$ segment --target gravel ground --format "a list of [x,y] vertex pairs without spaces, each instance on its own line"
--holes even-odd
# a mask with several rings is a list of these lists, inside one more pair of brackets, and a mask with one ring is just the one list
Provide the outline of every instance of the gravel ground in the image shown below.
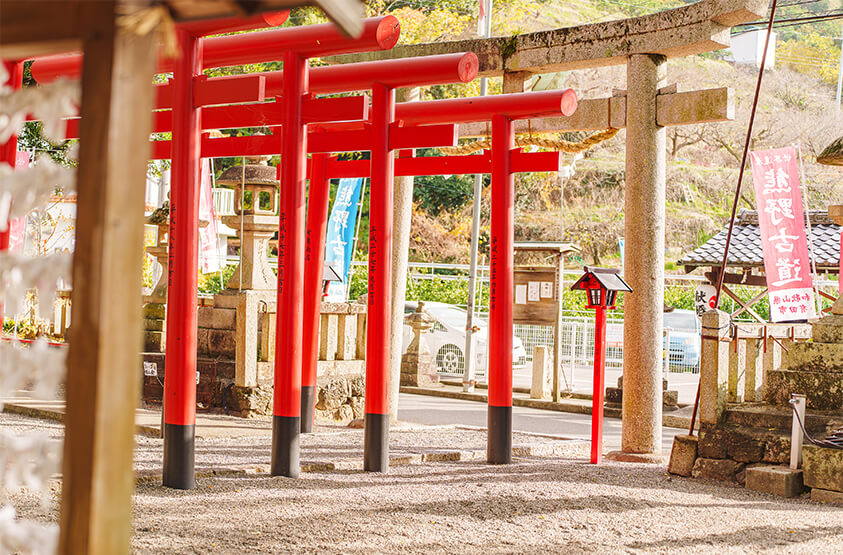
[[[812,503],[805,497],[788,500],[715,483],[671,477],[659,466],[608,462],[597,468],[580,459],[525,457],[508,466],[489,466],[477,461],[428,463],[393,467],[388,475],[343,471],[303,473],[300,479],[273,478],[264,474],[199,478],[195,490],[177,491],[164,488],[157,482],[139,484],[135,498],[134,549],[138,553],[417,552],[507,553],[512,552],[748,552],[835,553],[843,551],[843,508]],[[394,445],[410,449],[440,445],[465,449],[485,443],[484,434],[476,431],[433,428],[427,431],[415,429],[392,433]],[[352,452],[359,457],[360,432],[323,430],[303,443],[303,452],[321,456],[334,447],[341,458]],[[265,447],[241,447],[236,439],[196,442],[204,464],[213,462],[211,456],[239,460],[264,453]],[[40,519],[50,518],[29,495],[14,496],[16,506],[33,505],[25,512]],[[140,439],[139,456],[152,460],[160,448],[160,440]],[[0,415],[0,426],[21,427],[31,425],[29,419]],[[526,436],[530,443],[554,440]],[[459,436],[463,444],[447,443]]]

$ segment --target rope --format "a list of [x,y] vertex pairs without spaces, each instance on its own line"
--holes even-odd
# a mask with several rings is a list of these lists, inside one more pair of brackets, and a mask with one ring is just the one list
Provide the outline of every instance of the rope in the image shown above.
[[817,446],[834,449],[843,449],[843,430],[838,430],[829,434],[828,438],[818,440],[813,438],[807,431],[800,417],[792,398],[787,402],[791,407],[794,415],[805,438],[810,443]]
[[117,19],[117,26],[126,33],[138,36],[145,36],[157,28],[160,32],[161,52],[165,57],[176,57],[178,53],[175,24],[168,9],[163,5],[158,5],[140,9],[130,12],[126,11],[126,6],[121,10],[126,12],[121,13]]
[[[542,138],[529,135],[515,137],[515,147],[534,146],[574,154],[585,151],[603,142],[613,138],[620,130],[611,128],[591,135],[580,142],[572,142],[559,139],[558,140]],[[482,139],[454,147],[440,147],[439,150],[446,155],[463,155],[491,148],[491,139]]]

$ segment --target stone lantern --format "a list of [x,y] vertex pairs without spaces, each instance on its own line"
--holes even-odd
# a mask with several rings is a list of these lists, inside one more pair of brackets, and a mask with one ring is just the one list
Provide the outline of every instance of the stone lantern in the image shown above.
[[[279,223],[277,214],[279,203],[278,181],[276,177],[276,168],[267,165],[269,157],[247,158],[247,164],[233,166],[224,171],[216,184],[233,186],[235,190],[235,215],[222,218],[223,223],[236,231],[240,239],[240,263],[226,285],[226,289],[239,290],[276,290],[276,278],[268,262],[268,246],[273,234],[277,232]],[[245,192],[251,196],[251,204],[245,207],[244,198]]]
[[162,304],[166,303],[167,296],[168,274],[168,245],[169,223],[169,202],[165,202],[162,207],[157,209],[147,217],[147,224],[157,226],[157,235],[155,245],[146,247],[146,252],[155,257],[162,270],[159,278],[154,287],[152,292],[149,297],[148,302],[158,304]]
[[435,319],[424,311],[424,303],[419,301],[416,310],[406,316],[404,320],[413,329],[414,337],[402,358],[400,380],[400,385],[419,386],[429,386],[439,382],[436,366],[425,338],[425,334],[434,326]]

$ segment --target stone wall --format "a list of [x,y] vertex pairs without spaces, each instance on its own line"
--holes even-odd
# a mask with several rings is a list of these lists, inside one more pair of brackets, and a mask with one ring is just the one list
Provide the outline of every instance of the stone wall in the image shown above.
[[843,329],[843,322],[829,315],[813,325],[775,326],[771,325],[758,329],[739,325],[736,335],[725,314],[712,311],[703,315],[703,342],[700,384],[700,429],[697,454],[691,473],[692,477],[732,481],[744,485],[747,468],[768,465],[787,465],[790,461],[793,412],[788,403],[792,393],[807,394],[808,408],[804,424],[809,434],[818,438],[843,426],[840,392],[843,387],[843,345],[838,342],[842,335],[837,328]]
[[[246,417],[272,414],[273,349],[271,343],[274,338],[274,306],[262,306],[262,312],[254,315],[254,325],[238,325],[237,317],[243,312],[231,307],[231,299],[225,299],[220,306],[200,306],[198,313],[197,348],[197,368],[199,375],[197,389],[197,405],[199,409],[226,410],[231,414]],[[316,403],[316,421],[335,423],[346,423],[363,416],[365,384],[365,366],[362,356],[365,350],[365,306],[354,303],[323,303],[320,336],[319,362],[317,366]],[[148,306],[144,312],[146,330],[157,332],[153,341],[145,341],[143,391],[143,401],[150,403],[160,403],[163,395],[163,384],[166,371],[163,344],[163,305]],[[257,347],[253,363],[255,378],[253,384],[240,386],[236,383],[237,373],[238,334],[256,334],[249,342]]]

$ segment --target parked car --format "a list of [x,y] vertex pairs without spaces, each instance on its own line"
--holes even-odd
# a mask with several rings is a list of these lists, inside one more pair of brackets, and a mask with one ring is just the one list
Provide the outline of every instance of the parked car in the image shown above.
[[[435,302],[424,302],[424,310],[436,320],[427,337],[427,342],[440,374],[462,374],[465,367],[466,311],[453,305]],[[477,334],[476,368],[479,370],[488,368],[488,322],[481,318],[474,318],[474,324],[480,328]],[[525,367],[527,354],[522,342],[517,336],[513,336],[513,367]],[[413,338],[412,328],[405,324],[403,334],[403,350],[406,350]],[[404,313],[408,314],[416,310],[417,302],[408,300],[405,304]]]
[[[664,327],[667,332],[662,345],[665,350],[665,355],[669,356],[669,366],[674,369],[678,367],[690,369],[696,367],[700,360],[701,340],[701,323],[693,310],[675,309],[669,312],[665,312],[663,316]],[[667,344],[669,335],[669,349]]]

